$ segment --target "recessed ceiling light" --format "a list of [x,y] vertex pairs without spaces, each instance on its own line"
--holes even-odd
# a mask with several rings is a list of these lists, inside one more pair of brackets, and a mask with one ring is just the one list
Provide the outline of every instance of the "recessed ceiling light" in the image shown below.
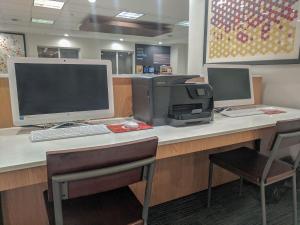
[[160,45],[162,45],[164,43],[160,41],[160,42],[157,43]]
[[69,37],[69,34],[65,33],[67,34],[64,34],[65,37]]
[[32,23],[47,24],[54,24],[54,21],[53,20],[49,20],[36,18],[32,18],[31,22],[32,20]]
[[119,40],[123,42],[125,40],[123,38],[119,38],[121,39]]
[[87,0],[91,3],[95,3],[97,1],[95,0]]
[[62,0],[34,0],[34,6],[41,7],[43,7],[55,9],[62,9],[64,5],[64,1]]
[[132,19],[136,19],[141,17],[145,14],[138,13],[130,12],[123,11],[125,12],[122,12],[115,16],[119,18]]
[[182,26],[189,27],[189,21],[180,21],[182,22],[178,22],[176,25]]

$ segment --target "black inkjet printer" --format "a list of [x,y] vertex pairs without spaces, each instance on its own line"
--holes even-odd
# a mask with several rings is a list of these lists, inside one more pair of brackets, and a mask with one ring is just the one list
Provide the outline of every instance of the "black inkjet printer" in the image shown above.
[[208,123],[213,120],[214,115],[213,108],[214,110],[213,92],[212,88],[209,84],[188,82],[187,81],[195,78],[199,78],[199,76],[176,75],[160,76],[150,76],[132,77],[133,109],[133,115],[135,119],[142,121],[154,126],[168,125],[175,126],[184,126],[197,123]]

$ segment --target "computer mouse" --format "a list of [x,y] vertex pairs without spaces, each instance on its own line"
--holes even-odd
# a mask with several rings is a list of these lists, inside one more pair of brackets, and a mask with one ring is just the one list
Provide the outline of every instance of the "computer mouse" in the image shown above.
[[137,122],[133,121],[126,121],[124,124],[125,127],[131,129],[135,129],[139,127],[139,124]]

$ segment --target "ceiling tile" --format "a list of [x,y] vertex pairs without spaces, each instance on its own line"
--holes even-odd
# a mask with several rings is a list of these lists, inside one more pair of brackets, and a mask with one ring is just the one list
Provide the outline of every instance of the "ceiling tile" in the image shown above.
[[42,7],[34,7],[33,5],[32,10],[32,14],[35,15],[46,15],[50,16],[51,15],[56,17],[60,15],[62,11],[61,10],[53,9]]
[[[33,6],[33,0],[0,0],[0,24],[9,24],[19,29],[21,28],[29,32],[37,32],[40,28],[41,32],[46,32],[43,30],[49,30],[49,32],[56,30],[60,33],[64,31],[77,30],[80,23],[90,14],[106,16],[114,16],[123,11],[127,11],[140,13],[144,13],[145,15],[137,20],[145,21],[165,23],[173,25],[174,27],[172,34],[175,39],[183,36],[187,36],[188,28],[185,28],[174,26],[179,21],[188,20],[189,0],[99,0],[94,4],[89,3],[87,0],[65,0],[66,2],[62,10],[58,10]],[[31,17],[55,20],[55,25],[49,25],[31,24]],[[114,36],[100,33],[92,33],[80,31],[75,31],[84,36],[91,35],[91,37],[101,36],[106,37]],[[20,21],[12,21],[12,19],[17,19]]]

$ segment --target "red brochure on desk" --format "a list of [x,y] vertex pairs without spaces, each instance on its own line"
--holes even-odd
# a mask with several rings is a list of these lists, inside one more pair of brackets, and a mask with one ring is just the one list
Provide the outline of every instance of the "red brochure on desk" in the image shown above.
[[259,110],[265,113],[263,114],[271,115],[276,114],[287,113],[284,111],[279,109],[273,108],[266,108],[265,109],[261,109]]
[[107,125],[107,128],[111,130],[112,132],[117,133],[121,133],[134,131],[138,131],[143,130],[152,129],[153,127],[143,122],[138,122],[138,128],[128,128],[123,125],[125,124],[117,124]]

